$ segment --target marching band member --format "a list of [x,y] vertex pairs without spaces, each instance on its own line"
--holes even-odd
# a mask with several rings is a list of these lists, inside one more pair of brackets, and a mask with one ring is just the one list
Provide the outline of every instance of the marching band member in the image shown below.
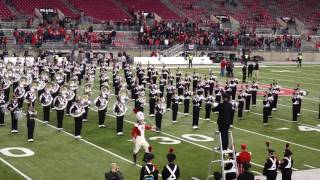
[[35,91],[32,87],[28,92],[25,93],[24,98],[28,104],[28,106],[33,106],[35,105],[35,101],[37,96]]
[[168,85],[167,88],[167,95],[166,99],[167,105],[167,110],[170,110],[172,100],[174,92],[175,92],[175,87],[171,85]]
[[231,88],[231,92],[232,100],[235,100],[237,89],[237,85],[234,79],[233,78],[230,82],[229,87]]
[[8,104],[7,108],[10,112],[11,110],[11,133],[18,133],[18,115],[19,111],[18,106],[18,101],[16,95],[14,95],[13,98],[9,104]]
[[197,75],[195,71],[194,70],[192,79],[193,91],[195,91],[196,90],[198,83],[199,76]]
[[173,151],[175,150],[172,147],[171,149],[170,147],[169,152],[167,155],[168,164],[165,166],[164,167],[162,173],[162,178],[165,180],[176,179],[174,180],[179,179],[180,175],[180,169],[178,165],[174,163],[176,156]]
[[2,87],[0,87],[0,126],[4,126],[5,110],[5,106],[6,102],[5,101],[5,97]]
[[217,83],[214,89],[215,97],[215,102],[220,103],[221,101],[221,97],[223,93],[223,89],[217,84],[219,83]]
[[234,115],[237,108],[237,102],[235,100],[231,100],[230,103],[232,104],[231,119],[231,123],[230,127],[233,127]]
[[254,81],[253,80],[252,85],[250,90],[252,97],[252,106],[256,106],[256,100],[257,96],[258,86],[256,82]]
[[161,78],[159,82],[159,87],[161,94],[160,92],[160,97],[163,97],[166,84],[166,80],[163,78]]
[[293,161],[292,156],[293,153],[289,150],[289,143],[287,143],[286,146],[284,153],[284,157],[280,163],[280,168],[282,176],[282,180],[291,180],[292,172]]
[[270,108],[268,108],[269,112],[268,113],[268,117],[271,118],[272,118],[272,110],[275,104],[274,103],[274,98],[272,92],[269,92],[268,95],[268,99],[270,106]]
[[158,95],[156,106],[156,115],[155,119],[156,123],[156,129],[157,131],[161,131],[162,118],[164,113],[166,110],[166,106],[164,98],[162,98],[159,96]]
[[18,103],[18,109],[22,109],[23,107],[23,106],[25,91],[24,87],[21,86],[23,85],[19,85],[14,91],[14,93],[16,96]]
[[106,113],[107,103],[107,101],[106,96],[105,98],[102,92],[101,92],[99,96],[95,99],[95,104],[98,110],[99,122],[98,121],[99,127],[100,128],[105,128],[106,126],[104,125]]
[[150,130],[155,128],[144,123],[144,116],[143,112],[139,111],[136,114],[137,121],[138,121],[134,126],[131,132],[132,140],[134,145],[133,154],[133,159],[134,163],[136,163],[137,155],[141,147],[143,147],[145,151],[145,153],[150,153],[149,149],[149,145],[145,137],[145,130]]
[[123,135],[123,127],[124,115],[127,109],[125,103],[121,101],[120,96],[117,96],[117,101],[114,105],[113,109],[115,114],[116,114],[117,126],[117,135],[119,136]]
[[250,110],[251,97],[251,93],[248,85],[246,85],[245,88],[245,95],[246,93],[245,102],[245,112],[249,112]]
[[192,77],[187,74],[185,74],[185,86],[187,90],[190,90],[190,85],[192,78]]
[[159,171],[156,165],[153,165],[152,160],[154,159],[154,155],[151,153],[146,153],[144,156],[144,161],[147,163],[143,166],[142,167],[140,173],[140,180],[149,180],[147,179],[154,180],[158,180],[158,175]]
[[189,113],[190,97],[191,99],[192,93],[192,92],[188,90],[186,90],[184,94],[184,99],[183,97],[184,105],[184,115],[188,115]]
[[74,135],[76,139],[81,139],[82,124],[83,124],[82,120],[84,111],[84,107],[83,109],[81,102],[81,98],[79,97],[77,97],[76,102],[71,106],[70,110],[70,114],[74,117],[75,127]]
[[299,105],[299,94],[297,93],[293,93],[292,102],[292,118],[294,119],[291,119],[295,122],[297,122],[298,115]]
[[50,120],[50,109],[51,103],[53,99],[49,91],[46,90],[44,93],[43,92],[39,98],[41,103],[43,107],[43,117],[44,123],[48,123]]
[[267,178],[267,180],[276,180],[277,174],[277,170],[279,165],[279,161],[278,160],[275,156],[275,151],[271,149],[268,149],[269,156],[266,160],[266,162],[264,166],[263,173]]
[[180,71],[180,70],[179,66],[177,69],[176,76],[176,86],[178,89],[178,84],[180,81],[182,74]]
[[30,105],[32,106],[29,106],[29,110],[27,112],[27,127],[28,131],[27,135],[28,139],[28,142],[33,142],[33,137],[35,124],[35,120],[37,113],[37,112],[34,107],[35,106]]
[[173,92],[173,96],[171,100],[172,102],[172,107],[171,105],[172,113],[172,122],[175,123],[177,122],[177,118],[179,103],[180,99],[178,95],[177,95],[175,91]]
[[68,103],[66,98],[63,95],[61,91],[59,94],[59,95],[54,98],[53,103],[57,114],[56,118],[57,116],[57,129],[61,131],[62,129],[63,131],[63,125],[64,111],[65,107],[66,109],[67,103]]
[[142,91],[139,93],[139,97],[135,100],[135,108],[139,110],[140,111],[144,112],[144,106],[146,102],[145,101],[145,95],[144,93],[146,92]]
[[208,94],[205,99],[205,119],[209,121],[210,120],[210,116],[212,109],[212,105],[214,102],[214,98],[210,95]]
[[271,103],[269,97],[268,99],[268,95],[267,91],[265,91],[265,95],[262,97],[264,98],[263,103],[263,121],[264,125],[268,125],[269,112],[270,112],[271,107]]
[[152,118],[155,114],[156,100],[157,95],[158,97],[158,91],[157,93],[158,89],[157,91],[156,86],[155,86],[150,88],[149,97],[149,114]]
[[242,119],[243,115],[244,104],[245,100],[245,94],[243,90],[241,89],[238,96],[238,118]]
[[237,162],[239,175],[240,174],[244,172],[244,167],[242,167],[246,164],[250,164],[251,160],[251,152],[248,152],[247,149],[247,145],[245,144],[241,144],[241,153],[240,151],[237,155],[237,160],[236,158]]
[[273,98],[273,102],[272,109],[274,111],[278,110],[277,109],[278,95],[280,91],[280,88],[276,82],[275,81],[272,85],[271,91],[272,91]]
[[4,98],[6,104],[9,100],[10,90],[10,84],[11,83],[7,82],[8,81],[4,79],[3,82],[2,86],[4,93]]
[[201,99],[199,95],[195,94],[193,96],[193,101],[192,99],[193,105],[193,121],[192,123],[193,129],[198,129],[198,125],[200,113],[200,103]]
[[178,96],[183,96],[185,87],[184,86],[184,81],[179,81],[181,82],[178,82],[176,86],[177,86],[178,92]]

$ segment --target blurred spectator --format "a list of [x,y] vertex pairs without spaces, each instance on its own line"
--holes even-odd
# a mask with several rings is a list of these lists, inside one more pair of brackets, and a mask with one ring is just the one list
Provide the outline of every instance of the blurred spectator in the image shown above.
[[120,172],[119,168],[116,163],[112,163],[111,166],[111,170],[107,173],[105,173],[105,180],[123,180],[124,178],[123,174]]
[[237,180],[254,180],[254,176],[252,172],[249,171],[249,170],[251,167],[251,165],[247,163],[248,164],[244,164],[243,166],[244,170],[244,172],[240,174],[237,178]]
[[225,59],[223,58],[221,62],[220,63],[220,76],[224,77],[225,75],[225,70],[227,63]]

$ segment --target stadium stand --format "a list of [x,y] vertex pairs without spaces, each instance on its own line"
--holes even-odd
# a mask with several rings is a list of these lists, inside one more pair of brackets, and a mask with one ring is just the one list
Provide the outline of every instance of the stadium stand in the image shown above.
[[148,1],[150,0],[134,0],[136,1],[128,0],[123,0],[124,4],[128,7],[129,10],[134,12],[137,11],[153,12],[160,16],[163,20],[181,20],[181,17],[180,17],[176,14],[173,12],[161,2],[158,0]]
[[85,16],[90,16],[100,21],[112,20],[115,21],[124,21],[124,19],[129,18],[131,17],[119,7],[111,0],[91,0],[90,2],[90,6],[88,5],[88,1],[78,0],[69,0],[70,3],[81,11],[83,11]]
[[30,15],[34,15],[34,9],[37,8],[52,8],[59,9],[66,17],[70,17],[75,18],[76,16],[62,1],[58,0],[45,0],[47,1],[39,0],[12,0],[12,1],[15,6],[19,11]]
[[8,8],[6,6],[3,1],[0,1],[0,17],[6,19],[11,17],[12,15],[12,14]]

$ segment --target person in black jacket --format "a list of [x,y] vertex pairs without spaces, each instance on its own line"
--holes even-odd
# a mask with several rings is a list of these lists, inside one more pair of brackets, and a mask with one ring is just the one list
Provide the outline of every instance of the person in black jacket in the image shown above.
[[242,82],[245,83],[246,81],[246,79],[247,67],[245,64],[242,68],[242,76],[243,74],[242,78]]
[[252,77],[253,72],[254,68],[253,64],[251,62],[248,66],[248,78]]
[[169,163],[166,165],[162,171],[162,176],[163,180],[167,180],[174,179],[176,180],[179,179],[180,175],[180,169],[178,165],[174,163],[176,156],[173,152],[174,151],[172,147],[171,149],[170,147],[169,152],[167,155],[167,159]]
[[122,180],[124,179],[123,175],[120,171],[119,168],[116,163],[112,163],[111,166],[111,170],[107,173],[105,173],[105,180]]
[[287,143],[286,146],[284,153],[284,157],[281,162],[280,164],[280,168],[282,175],[282,180],[291,180],[292,172],[293,161],[292,156],[293,153],[289,150],[289,143]]
[[232,110],[232,105],[229,101],[230,97],[228,94],[223,94],[223,102],[218,105],[217,107],[213,108],[213,111],[218,111],[219,113],[218,119],[217,121],[219,132],[221,133],[222,145],[223,150],[227,150],[228,146],[228,133],[231,123],[231,117],[233,109]]
[[149,177],[149,179],[153,178],[153,180],[158,180],[158,174],[159,172],[157,166],[156,166],[152,164],[152,160],[154,159],[154,155],[151,153],[146,153],[144,159],[145,161],[146,159],[146,164],[143,166],[142,166],[140,174],[140,180],[147,180]]
[[278,160],[275,156],[275,154],[274,156],[275,151],[271,149],[268,149],[269,154],[269,158],[267,160],[266,158],[266,163],[265,163],[263,171],[263,176],[264,174],[267,178],[267,180],[276,180],[277,174],[277,170],[279,165],[279,161]]
[[244,172],[240,174],[237,178],[237,180],[254,180],[254,176],[252,172],[249,171],[249,170],[251,166],[250,164],[246,163],[247,164],[243,164]]

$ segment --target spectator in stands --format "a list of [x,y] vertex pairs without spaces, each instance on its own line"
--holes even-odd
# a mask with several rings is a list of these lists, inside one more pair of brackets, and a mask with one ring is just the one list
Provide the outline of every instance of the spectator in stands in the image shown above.
[[123,174],[120,172],[119,168],[116,163],[112,163],[111,166],[111,168],[109,172],[107,173],[105,173],[105,180],[123,180],[124,178]]
[[225,70],[227,63],[225,59],[223,58],[220,63],[220,68],[221,72],[220,70],[220,76],[224,77],[225,75]]

